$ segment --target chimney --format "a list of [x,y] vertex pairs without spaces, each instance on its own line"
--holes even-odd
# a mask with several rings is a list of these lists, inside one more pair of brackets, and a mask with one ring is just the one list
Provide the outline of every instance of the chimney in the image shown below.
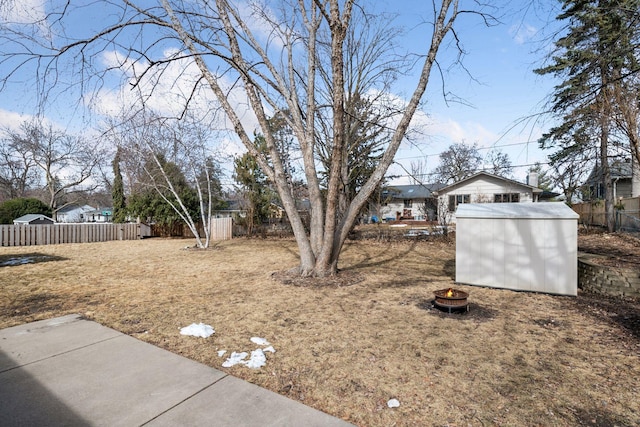
[[527,177],[527,184],[530,186],[538,188],[538,173],[536,172],[530,171]]

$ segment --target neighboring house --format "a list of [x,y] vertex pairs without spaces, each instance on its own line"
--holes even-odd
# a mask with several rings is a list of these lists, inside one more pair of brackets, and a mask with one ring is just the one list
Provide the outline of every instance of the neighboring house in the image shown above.
[[[522,183],[485,172],[479,172],[467,178],[442,188],[435,192],[437,196],[438,217],[441,222],[455,223],[455,210],[458,205],[470,203],[515,203],[538,202],[543,190],[535,186]],[[537,180],[530,180],[533,185]]]
[[376,216],[381,220],[435,220],[437,215],[437,206],[436,199],[433,193],[436,190],[444,186],[441,184],[427,184],[423,185],[398,185],[385,187],[381,192],[378,209],[370,209],[372,212],[372,216]]
[[111,222],[113,217],[113,208],[103,208],[101,209],[97,209],[85,212],[84,217],[84,222],[90,222],[94,223],[95,222],[102,223]]
[[30,225],[49,224],[54,224],[54,220],[42,214],[27,214],[13,220],[13,224],[26,224]]
[[66,206],[60,209],[56,213],[56,218],[57,222],[62,223],[73,223],[86,222],[86,213],[96,210],[92,206],[88,205],[74,205],[76,204]]
[[[640,169],[636,163],[630,160],[623,161],[614,161],[610,166],[610,172],[613,188],[613,193],[614,199],[636,197],[640,196]],[[605,190],[602,167],[597,165],[590,174],[585,183],[585,198],[589,200],[605,199]]]
[[225,200],[227,207],[213,212],[212,215],[215,218],[226,218],[230,217],[234,219],[242,218],[246,217],[247,212],[242,207],[240,201],[236,200]]

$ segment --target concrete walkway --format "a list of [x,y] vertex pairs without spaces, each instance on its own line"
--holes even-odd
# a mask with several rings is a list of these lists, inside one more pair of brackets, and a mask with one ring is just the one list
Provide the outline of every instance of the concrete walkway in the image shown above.
[[0,330],[0,426],[9,426],[101,425],[108,426],[300,426],[346,426],[350,424],[287,398],[231,376],[217,370],[169,352],[93,322],[71,315]]

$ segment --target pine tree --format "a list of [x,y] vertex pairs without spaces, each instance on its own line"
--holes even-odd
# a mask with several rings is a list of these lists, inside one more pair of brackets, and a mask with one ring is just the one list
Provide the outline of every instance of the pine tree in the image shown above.
[[561,123],[542,137],[540,144],[542,148],[554,147],[559,149],[555,156],[555,161],[563,161],[562,153],[586,152],[596,146],[598,150],[598,163],[602,169],[605,189],[605,209],[607,213],[607,226],[610,231],[614,229],[614,204],[609,162],[611,143],[614,134],[615,101],[614,92],[619,88],[625,77],[634,72],[636,62],[634,57],[633,40],[637,39],[638,0],[602,0],[596,1],[564,0],[563,11],[556,19],[568,22],[568,32],[555,42],[556,49],[549,65],[534,71],[539,74],[551,74],[562,79],[561,83],[555,87],[551,108],[552,112],[559,117]]

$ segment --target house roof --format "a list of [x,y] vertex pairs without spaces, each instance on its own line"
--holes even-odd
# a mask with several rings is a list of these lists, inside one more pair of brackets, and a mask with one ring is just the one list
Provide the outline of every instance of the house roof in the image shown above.
[[[615,161],[611,163],[609,167],[610,173],[612,179],[631,179],[633,176],[633,165],[631,161],[627,160],[623,161]],[[587,183],[599,182],[602,178],[603,173],[601,165],[596,165],[587,179]],[[638,173],[638,169],[636,166],[636,173]]]
[[106,208],[94,209],[84,212],[85,213],[89,215],[112,215],[113,209],[114,208],[108,207],[104,207]]
[[62,207],[58,210],[56,214],[62,214],[76,211],[81,210],[86,212],[87,211],[94,210],[93,206],[87,205],[82,205],[73,204]]
[[389,195],[390,196],[397,199],[419,199],[432,197],[432,193],[443,187],[443,184],[435,183],[437,184],[409,185],[394,185],[385,187],[382,191],[383,196]]
[[54,220],[53,219],[46,216],[47,215],[39,214],[27,214],[13,220],[14,223],[30,223],[36,220],[47,220],[52,222],[53,224]]
[[458,186],[468,182],[476,179],[481,176],[484,176],[492,178],[501,180],[512,185],[516,185],[525,188],[531,189],[533,193],[541,193],[544,191],[537,187],[533,186],[500,176],[492,174],[487,172],[482,171],[471,175],[471,176],[439,189],[435,193],[439,194],[444,193]]

